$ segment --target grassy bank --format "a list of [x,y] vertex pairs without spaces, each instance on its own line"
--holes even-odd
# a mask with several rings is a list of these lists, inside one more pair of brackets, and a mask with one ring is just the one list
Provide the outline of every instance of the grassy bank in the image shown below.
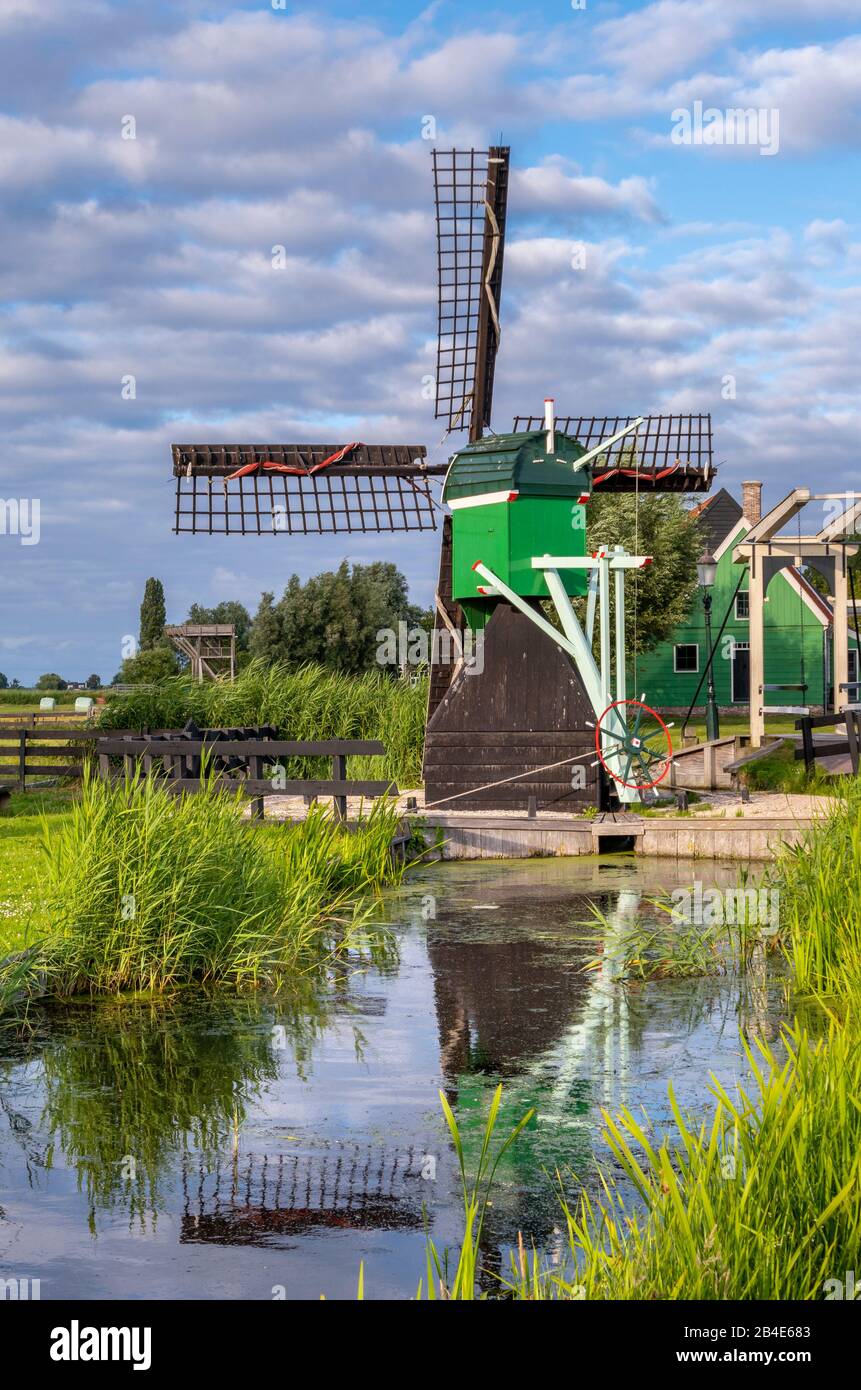
[[[823,1299],[828,1279],[842,1280],[861,1258],[861,789],[853,785],[824,824],[813,827],[802,844],[780,855],[771,879],[780,892],[780,932],[796,989],[819,1012],[820,1036],[815,1042],[799,1023],[785,1029],[778,1045],[744,1042],[751,1079],[734,1095],[713,1081],[708,1122],[692,1123],[671,1099],[676,1129],[659,1144],[647,1119],[626,1109],[616,1116],[604,1111],[604,1140],[640,1199],[632,1209],[610,1176],[603,1177],[603,1199],[594,1202],[585,1192],[575,1207],[561,1203],[568,1239],[568,1261],[550,1267],[538,1254],[520,1249],[502,1283],[509,1296],[524,1300],[609,1299]],[[465,1202],[465,1236],[456,1280],[445,1287],[444,1296],[474,1298],[476,1281],[461,1272],[475,1267],[474,1234],[481,1212]],[[427,1274],[438,1282],[442,1266],[432,1249]]]
[[[414,686],[378,671],[352,677],[311,665],[295,670],[282,665],[251,664],[232,682],[195,683],[183,676],[109,698],[99,721],[102,728],[180,728],[190,718],[203,727],[272,724],[286,739],[364,738],[381,740],[386,746],[386,759],[350,759],[350,774],[357,777],[392,777],[402,788],[419,785],[428,687],[423,680]],[[315,768],[309,759],[303,761],[299,775],[328,775],[329,763],[324,761]]]
[[82,992],[165,991],[191,985],[276,986],[321,967],[328,959],[367,948],[368,896],[401,875],[389,852],[397,818],[391,805],[379,801],[360,829],[351,834],[318,807],[298,826],[258,827],[242,817],[240,800],[214,789],[179,800],[146,780],[112,784],[86,777],[81,795],[59,820],[42,820],[38,858],[40,930],[28,932],[27,951],[0,970],[0,1003],[32,996],[71,996]]
[[43,793],[13,793],[8,815],[0,816],[0,961],[10,952],[23,950],[45,934],[50,924],[43,895],[43,871],[41,845],[46,822],[58,829],[69,815],[72,799],[72,792],[52,789]]

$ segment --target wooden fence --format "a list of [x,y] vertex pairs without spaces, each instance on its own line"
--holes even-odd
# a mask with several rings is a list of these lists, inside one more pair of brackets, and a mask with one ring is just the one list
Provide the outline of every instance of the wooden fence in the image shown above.
[[[301,741],[270,739],[212,740],[164,736],[152,738],[116,735],[98,738],[99,771],[104,778],[122,774],[112,761],[122,757],[124,773],[132,773],[139,761],[145,774],[163,776],[165,788],[175,793],[200,791],[202,764],[210,766],[212,779],[223,789],[240,790],[254,799],[254,815],[262,815],[262,797],[273,794],[303,796],[307,799],[331,795],[339,818],[346,819],[347,796],[377,798],[398,790],[391,780],[347,780],[347,758],[351,756],[384,756],[385,744],[374,740],[341,740]],[[284,758],[330,758],[333,776],[329,779],[265,777],[265,768],[278,768]],[[218,765],[224,762],[241,764],[221,771]]]
[[[202,763],[210,767],[213,780],[223,789],[240,790],[254,799],[256,816],[262,814],[262,797],[272,794],[305,796],[306,800],[331,796],[338,816],[346,818],[347,796],[376,798],[398,790],[391,780],[348,780],[347,759],[352,756],[385,756],[385,744],[374,740],[295,741],[264,738],[234,740],[181,737],[176,729],[152,732],[86,729],[44,729],[18,726],[13,728],[0,727],[0,784],[27,791],[37,778],[76,779],[82,777],[87,744],[98,757],[99,772],[104,778],[134,773],[138,762],[146,775],[157,775],[172,793],[200,791]],[[332,775],[329,779],[266,777],[265,768],[278,768],[285,758],[330,758]]]
[[[801,747],[795,750],[795,760],[804,760],[806,771],[811,773],[817,758],[849,755],[852,772],[857,776],[861,765],[861,711],[849,709],[817,716],[808,715],[796,720],[795,726],[801,733]],[[845,734],[841,737],[836,734],[834,738],[815,741],[813,729],[833,728],[840,725],[845,726]]]
[[[79,778],[83,772],[84,744],[98,744],[106,735],[94,729],[36,728],[29,724],[22,726],[18,715],[18,723],[14,728],[0,725],[0,784],[12,784],[19,790],[27,790],[27,781],[38,777]],[[112,738],[122,737],[122,731],[109,731]],[[139,731],[133,731],[132,736],[136,736]]]
[[66,726],[79,727],[91,721],[93,717],[92,712],[76,711],[72,709],[60,709],[52,711],[47,711],[0,713],[0,733],[8,727],[12,727],[16,730],[23,728],[30,729],[47,726],[59,729]]

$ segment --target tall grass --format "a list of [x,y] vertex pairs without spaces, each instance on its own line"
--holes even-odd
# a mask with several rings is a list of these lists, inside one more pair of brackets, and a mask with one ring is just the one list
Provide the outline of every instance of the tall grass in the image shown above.
[[781,894],[780,902],[782,933],[788,938],[790,956],[799,990],[846,1001],[861,998],[861,788],[855,778],[848,785],[828,818],[817,823],[798,845],[784,849],[775,871]]
[[87,774],[82,796],[60,829],[43,825],[44,894],[53,928],[22,960],[11,961],[0,974],[0,1000],[22,990],[64,996],[85,992],[162,991],[193,984],[278,985],[372,940],[364,931],[370,910],[366,896],[402,873],[390,852],[398,817],[391,802],[379,801],[358,830],[350,833],[321,808],[313,808],[305,821],[295,826],[259,827],[242,818],[239,798],[210,787],[194,796],[176,798],[147,778],[110,784]]
[[499,1147],[495,1155],[491,1156],[491,1145],[502,1097],[502,1084],[496,1087],[485,1126],[476,1171],[471,1177],[467,1172],[463,1144],[457,1122],[445,1095],[440,1091],[440,1099],[459,1164],[464,1211],[464,1234],[455,1269],[450,1273],[446,1254],[441,1257],[430,1237],[426,1237],[426,1285],[419,1284],[418,1299],[422,1298],[424,1290],[429,1300],[435,1301],[437,1287],[444,1300],[471,1301],[475,1296],[482,1232],[497,1169],[502,1158],[535,1114],[532,1109],[526,1113]]
[[[801,1028],[784,1034],[785,1057],[760,1042],[755,1050],[745,1044],[753,1084],[733,1095],[715,1082],[711,1089],[717,1103],[709,1123],[695,1128],[681,1112],[671,1094],[676,1131],[657,1147],[640,1121],[627,1109],[615,1117],[605,1114],[607,1141],[621,1168],[637,1188],[644,1210],[627,1210],[614,1184],[605,1185],[605,1199],[594,1204],[584,1193],[575,1212],[564,1204],[572,1266],[560,1283],[550,1273],[541,1280],[542,1297],[567,1297],[575,1286],[580,1297],[607,1299],[821,1299],[825,1281],[855,1267],[861,1252],[861,1060],[857,1037],[834,1025],[826,1041],[814,1044]],[[534,1286],[518,1278],[515,1285],[520,1296],[535,1297]]]
[[[402,788],[420,784],[427,688],[424,680],[414,686],[377,671],[353,677],[310,664],[294,670],[282,664],[270,665],[257,661],[241,672],[234,683],[220,681],[197,684],[184,675],[109,698],[100,720],[100,728],[179,728],[191,717],[202,727],[268,724],[276,726],[284,739],[364,738],[381,740],[386,746],[386,759],[350,759],[351,774],[360,777],[392,777]],[[305,760],[302,765],[307,775],[326,775],[330,763]]]

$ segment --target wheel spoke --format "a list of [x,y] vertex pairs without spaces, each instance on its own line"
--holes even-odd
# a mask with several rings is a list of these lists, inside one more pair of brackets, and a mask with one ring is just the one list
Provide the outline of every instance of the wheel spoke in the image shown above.
[[614,738],[627,747],[628,734],[620,734],[611,729],[602,726],[600,730],[601,734]]
[[645,762],[639,750],[638,751],[638,758],[644,771],[647,783],[653,781],[651,774],[650,768]]

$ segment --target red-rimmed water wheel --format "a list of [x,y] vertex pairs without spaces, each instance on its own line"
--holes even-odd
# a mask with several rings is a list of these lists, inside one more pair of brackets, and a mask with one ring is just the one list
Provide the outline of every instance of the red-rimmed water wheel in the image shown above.
[[609,776],[622,786],[642,791],[656,787],[668,773],[673,754],[672,742],[668,727],[654,709],[639,700],[614,701],[602,714],[595,727],[595,741],[598,758]]

